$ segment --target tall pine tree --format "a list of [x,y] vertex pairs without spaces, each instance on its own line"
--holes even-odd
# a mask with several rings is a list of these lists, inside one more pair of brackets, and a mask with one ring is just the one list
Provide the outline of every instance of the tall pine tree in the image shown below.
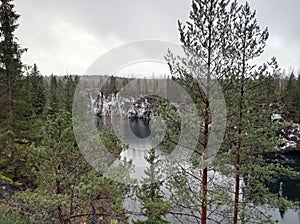
[[[215,80],[220,80],[228,75],[229,66],[232,62],[230,57],[232,44],[231,31],[238,9],[236,1],[231,2],[222,0],[194,0],[192,4],[192,9],[190,13],[190,19],[185,25],[178,21],[179,27],[180,39],[186,58],[176,57],[171,53],[166,57],[174,80],[181,84],[191,96],[198,108],[198,113],[203,122],[202,127],[202,135],[199,139],[197,150],[195,148],[194,159],[195,169],[202,170],[193,174],[190,170],[184,168],[178,173],[182,173],[186,181],[182,182],[187,186],[178,186],[182,191],[187,199],[185,202],[179,202],[181,208],[192,208],[187,215],[193,217],[193,221],[202,224],[206,224],[208,219],[212,216],[213,212],[209,212],[209,207],[212,208],[209,198],[213,198],[209,194],[209,176],[208,178],[209,167],[201,167],[208,162],[210,153],[208,143],[211,124],[218,121],[212,119],[212,115],[210,107],[211,100],[215,95],[213,89]],[[190,187],[188,180],[193,182],[194,187]],[[176,195],[173,199],[177,200]],[[202,82],[200,86],[198,82]],[[188,194],[183,192],[190,192]]]

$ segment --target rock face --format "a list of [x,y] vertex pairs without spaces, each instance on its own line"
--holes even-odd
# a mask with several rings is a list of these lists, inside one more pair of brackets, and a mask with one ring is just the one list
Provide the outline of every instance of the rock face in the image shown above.
[[106,116],[113,114],[125,116],[130,118],[134,118],[151,119],[152,112],[153,108],[153,102],[150,102],[149,98],[142,98],[136,99],[132,97],[119,97],[119,93],[114,93],[107,95],[102,92],[98,92],[94,93],[88,93],[90,99],[91,105],[93,109],[95,115],[99,117]]
[[[292,123],[285,128],[278,130],[277,133],[276,133],[280,140],[280,144],[278,146],[278,152],[274,154],[274,159],[284,166],[289,167],[296,171],[300,172],[300,124],[294,123]],[[276,121],[282,121],[281,117],[277,116],[278,120]]]
[[278,147],[281,152],[289,152],[296,151],[300,152],[300,124],[293,123],[286,128],[278,131],[277,134],[279,137],[281,142]]
[[[284,128],[277,131],[276,134],[279,138],[280,139],[280,143],[278,146],[278,151],[282,153],[296,152],[300,152],[300,124],[294,123],[292,123],[285,128]],[[271,119],[274,122],[284,122],[284,120],[280,114],[272,114]]]

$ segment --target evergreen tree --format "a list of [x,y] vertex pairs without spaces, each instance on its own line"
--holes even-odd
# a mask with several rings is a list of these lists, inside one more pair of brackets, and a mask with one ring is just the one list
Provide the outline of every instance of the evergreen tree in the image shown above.
[[14,121],[14,117],[15,101],[18,96],[18,83],[22,75],[22,68],[21,55],[25,50],[20,47],[16,40],[14,33],[18,27],[17,21],[19,16],[14,10],[14,6],[11,2],[11,0],[2,0],[0,8],[0,45],[1,79],[2,90],[5,90],[1,96],[6,99],[2,99],[2,104],[4,111],[7,111],[5,118],[9,118],[7,122],[9,126],[13,126]]
[[[177,172],[182,174],[184,180],[182,186],[177,185],[177,189],[180,188],[184,196],[180,205],[181,208],[193,208],[186,215],[193,217],[195,222],[205,224],[209,218],[208,207],[211,206],[208,200],[212,195],[208,196],[209,188],[208,167],[204,167],[201,171],[201,164],[206,164],[209,159],[207,155],[212,155],[208,148],[208,142],[210,126],[213,122],[210,109],[210,101],[214,96],[212,89],[214,80],[219,80],[229,75],[228,71],[232,62],[231,54],[233,42],[234,41],[231,37],[232,29],[238,10],[236,1],[233,2],[220,0],[194,0],[192,4],[192,9],[190,13],[190,20],[184,25],[178,21],[181,44],[187,58],[178,58],[171,53],[168,54],[166,58],[168,62],[174,80],[181,84],[192,97],[198,108],[198,113],[203,123],[201,136],[199,139],[198,146],[195,150],[193,161],[196,167],[190,169],[197,169],[199,172],[194,173],[187,169],[183,168]],[[193,182],[194,187],[189,187],[189,181]],[[174,195],[175,201],[179,203],[178,198]],[[201,87],[198,83],[205,80]],[[175,177],[173,183],[179,183]],[[183,192],[189,192],[189,194]]]
[[[273,97],[274,90],[267,85],[276,86],[276,76],[279,72],[275,59],[260,67],[251,66],[249,62],[263,52],[268,35],[267,30],[261,31],[255,18],[255,13],[251,12],[249,5],[239,6],[236,1],[222,1],[212,0],[202,1],[193,1],[192,10],[190,14],[191,21],[183,25],[179,22],[179,31],[186,58],[176,57],[169,53],[167,59],[174,80],[181,84],[190,94],[199,109],[199,115],[203,121],[203,128],[201,137],[192,162],[193,166],[178,166],[181,168],[171,170],[169,185],[176,193],[171,199],[181,208],[178,213],[192,218],[192,222],[205,223],[209,220],[216,222],[247,222],[251,220],[262,220],[266,222],[271,222],[271,218],[260,213],[248,214],[247,206],[257,208],[252,202],[267,206],[267,200],[269,206],[279,207],[281,202],[268,191],[265,184],[277,170],[276,165],[267,163],[263,157],[265,153],[274,152],[277,142],[275,136],[276,125],[272,124],[270,119],[272,112],[269,107],[270,103],[274,103],[279,97]],[[235,178],[234,186],[231,182],[220,187],[213,177],[208,181],[209,167],[199,171],[197,164],[206,161],[208,135],[210,130],[209,126],[215,122],[211,116],[209,97],[214,80],[218,80],[222,85],[229,112],[228,118],[227,137],[218,160],[213,163],[211,175],[216,171]],[[204,86],[205,91],[200,88],[196,80],[203,77],[206,81]],[[235,169],[229,169],[223,164],[234,164]],[[240,194],[243,188],[245,198],[241,199]],[[241,178],[243,178],[245,186],[241,186]],[[233,201],[230,192],[235,192]],[[208,217],[207,212],[210,208],[212,211]],[[174,138],[168,141],[176,144]],[[168,138],[173,135],[168,133]],[[177,174],[172,176],[172,172]]]
[[[275,133],[278,126],[270,120],[273,108],[269,106],[278,100],[276,93],[270,87],[275,87],[279,70],[275,58],[272,58],[271,62],[259,67],[250,64],[250,61],[261,55],[264,50],[269,33],[267,29],[262,31],[257,23],[255,16],[255,12],[252,12],[248,3],[242,6],[234,25],[232,37],[235,41],[232,49],[234,62],[231,66],[231,73],[227,80],[228,84],[231,89],[230,95],[227,95],[227,107],[229,111],[227,132],[228,136],[232,134],[231,138],[226,140],[232,143],[228,148],[231,155],[235,155],[235,168],[234,207],[232,223],[236,224],[240,222],[247,223],[251,220],[258,220],[269,223],[273,220],[267,215],[263,215],[254,209],[253,202],[260,204],[260,206],[270,206],[279,207],[280,205],[275,196],[271,194],[265,184],[272,176],[276,171],[276,164],[267,163],[264,155],[271,152],[276,152],[276,147],[278,143],[276,139]],[[251,215],[248,210],[249,205],[251,208]],[[245,185],[242,187],[242,179]]]
[[[237,21],[234,25],[236,29],[234,30],[236,33],[235,40],[236,38],[236,47],[235,56],[237,59],[236,65],[237,71],[234,75],[235,80],[239,83],[239,88],[238,93],[239,102],[231,102],[238,106],[237,113],[238,120],[237,125],[238,129],[236,145],[236,164],[235,187],[235,197],[234,208],[233,223],[237,224],[238,220],[239,199],[240,191],[240,182],[241,154],[242,144],[249,144],[249,142],[242,143],[242,136],[249,132],[254,131],[245,128],[245,120],[244,122],[245,111],[245,107],[249,106],[249,102],[247,102],[247,106],[245,106],[245,100],[249,101],[249,95],[246,100],[245,94],[246,88],[246,81],[252,78],[256,80],[256,77],[251,77],[253,75],[249,65],[248,66],[248,61],[260,55],[263,51],[268,35],[267,29],[261,32],[255,18],[255,13],[252,13],[247,2],[242,8]],[[250,108],[246,108],[247,111]],[[251,116],[256,116],[256,114]]]
[[3,160],[8,162],[8,164],[4,165],[4,169],[9,164],[10,167],[7,172],[13,178],[17,172],[16,167],[14,167],[14,163],[16,155],[16,144],[15,139],[20,137],[21,132],[18,129],[21,125],[19,117],[16,113],[21,111],[17,111],[21,103],[22,91],[19,90],[21,89],[22,69],[21,55],[25,50],[20,47],[14,34],[18,26],[17,19],[18,21],[19,16],[15,11],[11,0],[1,0],[0,11],[0,93],[0,104],[1,108],[0,117],[0,139],[1,143],[0,149],[3,153],[1,157]]
[[283,91],[283,95],[284,111],[286,119],[290,121],[299,122],[300,120],[300,115],[299,111],[300,107],[300,99],[299,95],[300,91],[299,92],[300,87],[299,82],[299,76],[297,80],[294,74],[294,72],[292,72],[289,77],[285,90]]
[[28,88],[30,92],[31,105],[33,106],[35,114],[37,115],[41,115],[44,111],[46,102],[46,97],[45,93],[44,80],[43,76],[41,75],[38,69],[36,64],[34,64],[32,69],[27,76]]
[[59,109],[63,109],[61,107],[61,101],[62,99],[60,97],[62,89],[60,89],[61,85],[58,83],[60,82],[58,77],[52,74],[50,77],[50,81],[48,93],[48,113],[56,113]]
[[122,200],[124,190],[123,186],[97,174],[89,165],[82,155],[77,145],[73,134],[71,114],[62,110],[57,113],[48,116],[43,129],[43,136],[40,143],[32,144],[28,150],[29,156],[28,161],[31,167],[32,173],[35,177],[35,188],[17,193],[14,199],[19,206],[12,210],[28,216],[30,215],[37,223],[58,223],[62,224],[69,223],[98,223],[101,219],[104,223],[108,223],[115,218],[123,223],[127,220],[123,215]]
[[170,209],[170,205],[164,198],[163,192],[161,191],[161,187],[163,184],[161,175],[158,167],[160,160],[158,160],[158,156],[155,155],[155,149],[150,149],[148,156],[145,157],[146,160],[150,166],[150,167],[145,170],[146,178],[143,179],[141,187],[139,187],[137,194],[138,199],[141,200],[141,205],[142,215],[146,217],[146,221],[139,221],[133,222],[136,224],[163,224],[170,223],[163,219],[164,215],[168,214]]
[[64,87],[64,95],[62,96],[64,100],[64,109],[70,112],[72,111],[72,106],[74,94],[75,90],[79,80],[79,77],[77,76],[67,75],[63,77]]

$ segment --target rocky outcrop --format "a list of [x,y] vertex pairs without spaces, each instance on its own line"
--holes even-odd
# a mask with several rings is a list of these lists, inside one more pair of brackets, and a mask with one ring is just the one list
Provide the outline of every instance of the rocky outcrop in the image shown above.
[[300,124],[292,123],[292,124],[283,129],[279,130],[277,133],[277,134],[280,139],[280,143],[278,147],[279,150],[283,152],[299,151],[300,153]]
[[[300,124],[294,123],[289,123],[288,125],[281,129],[276,132],[278,133],[276,133],[280,140],[280,142],[277,148],[278,148],[278,152],[274,153],[271,157],[284,166],[292,168],[293,170],[300,171]],[[276,114],[271,117],[272,121],[282,122],[284,121],[280,115]]]
[[[283,153],[294,152],[300,152],[300,124],[294,123],[290,123],[289,125],[277,131],[276,134],[279,138],[280,139],[280,143],[278,146],[278,151]],[[280,122],[280,123],[284,122],[284,120],[280,114],[272,114],[271,119],[274,122]]]
[[119,94],[117,93],[110,94],[108,95],[102,92],[91,93],[90,91],[89,95],[90,101],[95,115],[99,117],[106,116],[110,116],[108,115],[115,114],[125,116],[131,118],[136,118],[151,119],[153,107],[153,102],[150,102],[149,98],[143,97],[136,99],[133,97],[119,97]]

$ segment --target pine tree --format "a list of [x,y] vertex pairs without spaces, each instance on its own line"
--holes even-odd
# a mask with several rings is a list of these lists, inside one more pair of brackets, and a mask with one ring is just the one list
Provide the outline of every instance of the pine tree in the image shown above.
[[[260,29],[255,19],[255,13],[252,13],[247,2],[246,4],[242,9],[239,15],[239,20],[235,24],[236,27],[235,31],[237,32],[235,37],[236,39],[237,48],[236,55],[237,59],[241,58],[241,60],[237,62],[237,72],[234,77],[240,82],[239,91],[239,102],[237,102],[238,108],[237,112],[238,120],[238,129],[236,147],[236,162],[235,191],[234,214],[233,219],[233,223],[236,224],[238,220],[239,197],[240,193],[240,173],[241,159],[242,137],[245,133],[250,131],[245,128],[244,120],[245,112],[245,103],[246,99],[245,92],[246,79],[252,78],[249,69],[248,61],[260,55],[263,51],[268,35],[267,29],[260,33]],[[253,77],[254,79],[257,77]]]
[[146,221],[137,221],[133,223],[137,224],[165,224],[170,223],[163,219],[163,216],[169,213],[170,208],[170,204],[166,200],[161,190],[161,187],[163,184],[160,172],[158,166],[160,162],[155,154],[155,148],[149,150],[148,156],[145,157],[146,160],[150,166],[150,167],[145,170],[146,177],[143,179],[141,187],[139,187],[137,194],[138,199],[141,200],[141,205],[142,215],[146,217]]
[[42,129],[43,133],[41,141],[31,145],[28,149],[28,162],[31,167],[31,175],[35,177],[35,187],[26,191],[22,191],[17,193],[13,200],[17,202],[18,208],[13,208],[12,210],[32,217],[36,223],[58,223],[62,224],[69,223],[96,223],[102,221],[107,224],[114,219],[125,221],[126,219],[123,214],[122,201],[124,191],[124,185],[115,183],[109,179],[101,176],[91,167],[83,157],[78,147],[73,134],[71,114],[66,111],[60,110],[59,112],[48,116]]
[[[275,58],[259,67],[250,64],[253,59],[260,56],[264,50],[269,35],[267,29],[261,31],[255,17],[255,11],[252,12],[248,3],[242,6],[234,25],[233,37],[235,41],[233,51],[234,62],[231,66],[231,76],[226,80],[232,90],[227,97],[227,107],[229,111],[228,120],[229,122],[227,134],[232,133],[232,137],[229,141],[233,144],[228,148],[235,156],[235,187],[233,219],[232,222],[236,224],[239,222],[246,223],[250,220],[257,220],[261,219],[271,221],[270,217],[257,214],[252,210],[252,214],[247,213],[247,206],[253,202],[258,203],[265,206],[267,202],[271,206],[279,206],[276,202],[272,203],[270,197],[276,201],[276,197],[269,192],[265,184],[276,170],[276,165],[267,163],[263,155],[271,152],[275,152],[277,143],[275,133],[277,125],[271,122],[272,108],[269,106],[279,100],[275,93],[270,87],[276,86],[277,77],[279,69]],[[245,186],[241,188],[241,182],[243,178]],[[243,198],[241,198],[241,192],[243,188]]]
[[[257,213],[247,213],[247,206],[254,202],[264,206],[268,202],[270,206],[279,207],[281,202],[268,191],[265,184],[278,169],[274,163],[267,163],[263,155],[270,152],[274,152],[277,143],[275,135],[276,126],[271,121],[270,117],[272,112],[268,106],[278,100],[274,90],[267,85],[276,86],[276,79],[279,72],[277,63],[274,58],[269,63],[259,67],[250,65],[250,61],[258,56],[263,52],[268,35],[267,30],[261,31],[255,18],[255,13],[251,12],[249,4],[240,6],[233,0],[231,5],[226,1],[200,1],[193,1],[192,10],[190,14],[191,20],[184,25],[179,22],[179,31],[186,58],[176,57],[169,53],[167,59],[174,80],[181,84],[189,92],[199,109],[199,115],[203,121],[203,132],[193,159],[193,165],[190,170],[185,166],[171,171],[177,174],[170,178],[169,186],[178,193],[170,198],[182,208],[179,213],[190,217],[197,223],[206,223],[208,219],[218,222],[226,221],[235,223],[261,219],[270,222],[270,217]],[[208,167],[200,171],[196,163],[206,161],[206,149],[209,130],[209,126],[214,122],[211,117],[209,97],[211,93],[212,82],[216,80],[222,84],[223,92],[226,97],[227,107],[229,111],[228,117],[227,136],[217,161],[213,163],[213,169],[228,176],[235,176],[235,184],[218,188],[218,183],[210,184],[208,180]],[[197,82],[197,78],[206,78],[205,91],[202,91]],[[207,211],[210,207],[215,212],[210,213],[213,217],[207,217]],[[228,168],[223,164],[234,164],[234,170]],[[240,193],[243,188],[244,192],[244,198],[240,199]],[[236,193],[234,198],[229,194],[232,190]],[[241,178],[244,180],[245,186],[241,187]],[[176,144],[176,138],[169,141]],[[210,182],[214,182],[214,178],[210,178]],[[197,205],[201,205],[201,209],[197,209]],[[201,183],[200,187],[194,183]],[[172,137],[168,132],[167,136]]]
[[[210,153],[208,147],[208,142],[210,126],[213,122],[210,109],[210,101],[214,96],[212,89],[214,80],[220,80],[228,75],[229,66],[232,62],[231,55],[233,41],[231,37],[232,27],[235,20],[238,9],[236,1],[230,4],[230,1],[216,0],[194,0],[192,4],[192,9],[190,13],[190,20],[184,25],[180,22],[178,22],[179,27],[180,39],[186,58],[177,59],[171,52],[166,57],[174,80],[181,84],[191,96],[197,105],[199,115],[203,122],[202,131],[197,148],[194,154],[194,164],[199,164],[197,169],[201,168],[200,164],[204,164],[208,161]],[[207,212],[209,204],[208,199],[208,167],[204,167],[201,172],[197,172],[196,176],[192,175],[188,170],[181,172],[189,179],[195,179],[200,188],[190,188],[186,185],[186,190],[190,192],[190,197],[198,197],[191,200],[186,200],[186,203],[194,203],[199,206],[185,205],[181,205],[194,208],[190,212],[197,223],[207,224],[208,212]],[[202,87],[198,84],[201,80],[205,80]],[[194,191],[200,191],[198,194]],[[186,179],[185,184],[188,184]]]

